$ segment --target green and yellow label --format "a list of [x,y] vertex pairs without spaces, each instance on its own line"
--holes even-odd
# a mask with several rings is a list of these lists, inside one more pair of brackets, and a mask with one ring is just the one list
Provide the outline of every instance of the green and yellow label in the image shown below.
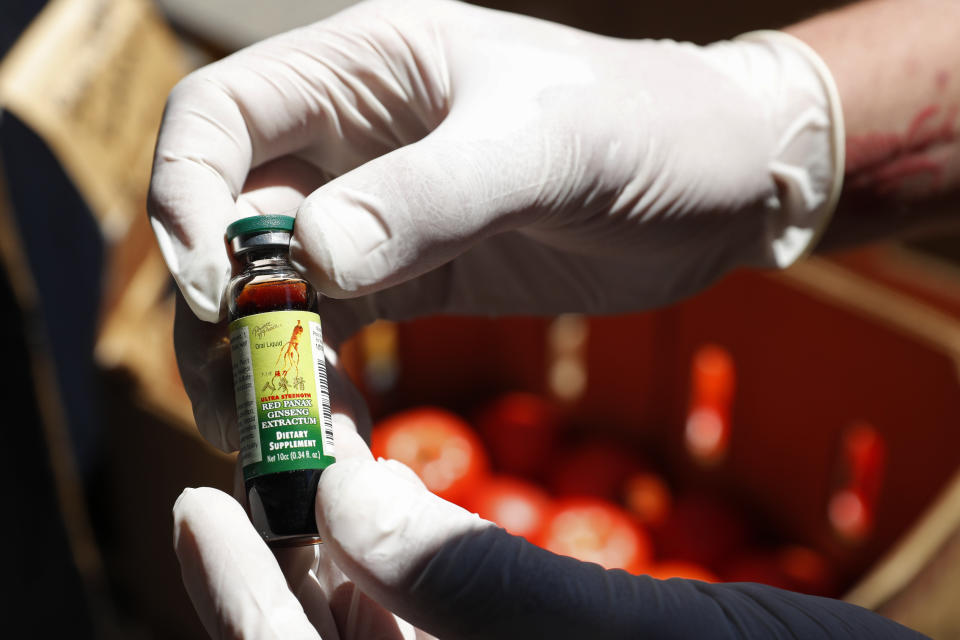
[[245,479],[281,471],[325,468],[334,462],[334,445],[320,319],[316,313],[297,311],[277,311],[248,316],[231,322],[229,328],[240,443],[240,458]]

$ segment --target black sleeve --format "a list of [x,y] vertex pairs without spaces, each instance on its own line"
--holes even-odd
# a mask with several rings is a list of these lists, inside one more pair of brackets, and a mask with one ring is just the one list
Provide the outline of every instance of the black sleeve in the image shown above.
[[418,614],[412,622],[441,638],[539,638],[750,639],[915,639],[926,637],[873,612],[841,601],[795,593],[752,583],[712,584],[677,578],[664,581],[601,567],[551,553],[497,528],[489,528],[448,541],[410,580],[409,587]]

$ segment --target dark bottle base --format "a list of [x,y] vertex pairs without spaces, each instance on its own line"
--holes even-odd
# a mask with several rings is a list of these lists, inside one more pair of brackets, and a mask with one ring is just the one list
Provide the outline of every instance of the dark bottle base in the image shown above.
[[322,473],[322,469],[311,469],[279,472],[256,477],[246,481],[245,485],[251,518],[254,526],[265,540],[272,546],[294,546],[314,544],[320,542],[316,525],[314,508],[318,482]]

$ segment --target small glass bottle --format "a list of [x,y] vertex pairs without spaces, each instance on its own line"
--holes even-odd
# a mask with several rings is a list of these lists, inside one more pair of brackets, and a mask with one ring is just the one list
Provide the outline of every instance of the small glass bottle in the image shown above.
[[323,469],[334,462],[334,445],[320,323],[315,290],[289,263],[289,244],[294,222],[292,216],[262,215],[242,219],[229,225],[226,234],[233,253],[243,268],[228,284],[229,329],[240,440],[240,455],[251,518],[256,529],[270,545],[302,545],[320,542],[313,513],[317,484]]

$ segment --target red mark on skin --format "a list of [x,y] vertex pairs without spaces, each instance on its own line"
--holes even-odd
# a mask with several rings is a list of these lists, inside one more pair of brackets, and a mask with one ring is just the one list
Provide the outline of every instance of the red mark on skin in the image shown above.
[[935,84],[938,91],[941,92],[945,91],[949,82],[950,78],[950,74],[945,70],[941,70],[937,72],[935,79]]
[[863,169],[883,162],[898,153],[902,146],[902,137],[898,134],[869,133],[864,135],[847,137],[846,146],[847,170],[851,173],[857,172]]
[[939,186],[943,164],[924,154],[936,145],[952,143],[956,138],[955,124],[958,112],[957,104],[948,108],[938,127],[934,122],[941,111],[940,105],[928,105],[917,112],[904,134],[892,134],[872,133],[860,136],[850,136],[847,141],[847,172],[850,178],[850,186],[855,189],[874,189],[879,195],[896,190],[908,178],[924,174],[931,176],[933,189]]
[[936,115],[940,110],[940,105],[929,105],[916,114],[909,127],[906,136],[906,141],[912,141],[917,139],[924,124]]
[[886,194],[896,189],[904,179],[925,173],[933,176],[934,180],[939,180],[942,167],[940,163],[920,153],[900,157],[878,168],[869,174],[856,176],[851,182],[851,187],[856,188],[874,187],[878,194]]

